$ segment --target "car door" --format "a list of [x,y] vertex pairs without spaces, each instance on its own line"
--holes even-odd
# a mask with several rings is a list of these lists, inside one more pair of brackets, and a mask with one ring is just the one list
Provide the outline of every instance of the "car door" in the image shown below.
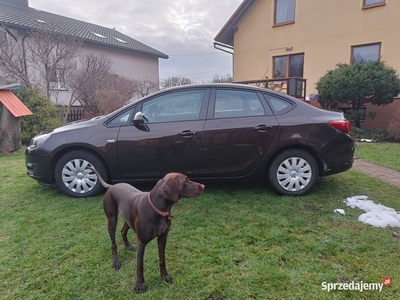
[[279,130],[279,124],[265,100],[258,92],[248,91],[236,88],[212,89],[210,104],[204,131],[204,149],[203,153],[204,163],[204,172],[206,177],[243,177],[255,170],[272,145],[276,137]]
[[144,116],[145,122],[142,126],[134,125],[121,127],[118,137],[117,146],[119,164],[122,180],[160,178],[169,172],[180,172],[192,176],[203,173],[202,145],[203,141],[203,131],[209,95],[209,90],[203,88],[191,89],[164,93],[139,103],[136,111],[140,110]]

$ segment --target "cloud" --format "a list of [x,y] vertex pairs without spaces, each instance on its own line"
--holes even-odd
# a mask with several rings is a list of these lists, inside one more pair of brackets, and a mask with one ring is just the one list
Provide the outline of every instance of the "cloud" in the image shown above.
[[154,48],[165,53],[171,57],[167,60],[160,59],[160,79],[172,76],[184,76],[200,82],[211,79],[215,75],[224,75],[232,72],[232,55],[213,49],[214,38],[243,0],[222,0],[218,1],[212,0],[141,0],[129,1],[119,0],[88,0],[74,1],[73,6],[69,0],[29,0],[30,6],[39,9],[107,27],[113,28]]

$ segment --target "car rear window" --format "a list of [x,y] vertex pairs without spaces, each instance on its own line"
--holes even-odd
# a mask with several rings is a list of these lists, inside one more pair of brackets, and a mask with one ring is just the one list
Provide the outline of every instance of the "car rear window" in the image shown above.
[[291,102],[275,96],[267,94],[264,94],[264,96],[267,101],[272,108],[275,113],[279,114],[283,114],[291,110],[294,106],[295,105]]

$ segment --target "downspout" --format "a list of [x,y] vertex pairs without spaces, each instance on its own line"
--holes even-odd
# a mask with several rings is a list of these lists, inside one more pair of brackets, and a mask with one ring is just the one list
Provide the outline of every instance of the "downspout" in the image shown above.
[[23,55],[23,65],[25,74],[28,79],[27,67],[26,52],[25,46],[25,42],[24,41],[27,36],[28,36],[28,32],[26,32],[26,33],[21,40]]

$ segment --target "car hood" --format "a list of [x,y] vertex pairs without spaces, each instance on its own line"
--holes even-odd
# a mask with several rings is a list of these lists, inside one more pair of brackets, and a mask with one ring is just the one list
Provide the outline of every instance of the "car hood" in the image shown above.
[[106,116],[98,116],[91,119],[80,120],[78,121],[67,123],[59,127],[42,132],[43,134],[46,133],[58,133],[67,131],[74,130],[81,128],[85,128],[96,125],[103,122],[109,118]]

